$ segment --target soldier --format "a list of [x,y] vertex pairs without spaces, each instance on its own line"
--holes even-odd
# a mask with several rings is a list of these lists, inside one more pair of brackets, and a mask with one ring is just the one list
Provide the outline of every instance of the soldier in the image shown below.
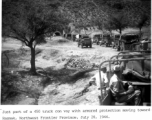
[[110,89],[112,93],[112,95],[114,98],[116,102],[122,103],[127,102],[125,103],[130,103],[134,105],[140,105],[141,97],[141,91],[139,90],[134,90],[133,85],[132,87],[131,83],[128,82],[127,85],[128,83],[128,90],[125,89],[124,85],[125,85],[121,79],[122,71],[122,70],[120,65],[115,65],[113,68],[114,73],[110,80],[109,87],[110,85]]

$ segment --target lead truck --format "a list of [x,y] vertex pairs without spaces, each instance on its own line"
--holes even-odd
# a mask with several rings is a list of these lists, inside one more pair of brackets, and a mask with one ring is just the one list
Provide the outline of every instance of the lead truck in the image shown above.
[[82,49],[85,45],[85,47],[89,47],[92,48],[92,42],[90,37],[86,35],[85,35],[81,36],[81,37],[78,42],[78,48],[80,45]]

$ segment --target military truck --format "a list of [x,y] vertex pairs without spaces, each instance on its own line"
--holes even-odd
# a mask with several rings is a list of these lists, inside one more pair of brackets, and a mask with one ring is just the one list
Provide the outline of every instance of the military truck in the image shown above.
[[92,43],[91,38],[87,35],[81,35],[81,37],[78,41],[78,48],[80,45],[82,49],[85,45],[85,47],[89,47],[92,48]]
[[106,45],[104,46],[108,47],[112,45],[112,41],[111,36],[109,33],[107,33],[103,34],[103,36],[102,41],[100,41],[100,45]]
[[139,42],[139,35],[135,33],[125,33],[127,34],[122,34],[120,40],[119,39],[119,44],[118,48],[120,48],[120,51],[131,50],[131,45],[135,43]]
[[98,45],[99,45],[100,41],[101,41],[103,36],[103,32],[99,31],[101,32],[96,32],[98,33],[94,32],[89,35],[92,41],[92,43],[94,43]]
[[[125,65],[122,76],[123,77],[122,81],[128,83],[126,82],[130,82],[133,86],[135,90],[137,89],[141,91],[141,98],[140,105],[144,105],[150,106],[151,104],[151,55],[150,53],[146,53],[143,51],[136,51],[132,52],[128,51],[124,51],[122,52],[121,52],[117,55],[110,58],[110,60],[105,61],[100,64],[99,67],[100,88],[101,92],[101,96],[99,97],[99,101],[101,105],[118,105],[116,106],[124,105],[131,105],[131,104],[127,102],[121,103],[116,102],[113,97],[110,90],[109,86],[105,86],[101,79],[102,78],[101,75],[102,66],[103,66],[108,63],[109,69],[107,72],[107,77],[110,83],[110,79],[112,76],[113,75],[112,66],[116,64],[123,65],[121,64]],[[124,72],[128,69],[130,69],[131,72]]]
[[99,44],[102,39],[102,34],[97,34],[95,35],[94,35],[93,39],[93,43],[96,43],[98,46]]

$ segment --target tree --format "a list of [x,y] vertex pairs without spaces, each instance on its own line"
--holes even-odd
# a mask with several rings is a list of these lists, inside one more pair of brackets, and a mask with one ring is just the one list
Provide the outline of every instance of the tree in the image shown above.
[[98,23],[99,19],[101,21],[103,17],[104,16],[105,16],[104,12],[100,9],[99,10],[99,6],[92,0],[67,0],[67,2],[66,0],[62,6],[61,11],[62,9],[63,14],[70,19],[72,23],[77,27],[75,28],[85,28],[90,27],[96,25],[102,26],[98,24],[99,22]]
[[150,23],[150,8],[151,8],[150,4],[150,0],[95,0],[95,2],[97,2],[102,10],[106,13],[108,17],[107,18],[103,23],[105,28],[110,30],[111,29],[118,29],[120,33],[121,33],[124,28],[129,27],[138,27],[140,30],[141,32],[142,27],[147,24]]
[[128,16],[129,22],[129,26],[140,28],[139,29],[140,34],[142,34],[141,29],[142,31],[142,27],[150,24],[150,17],[151,19],[150,12],[151,14],[150,10],[151,12],[150,0],[143,1],[141,0],[133,0],[135,1],[131,1],[127,2],[125,8],[127,18]]
[[48,1],[48,0],[4,0],[2,4],[2,22],[3,36],[11,37],[22,42],[31,49],[31,58],[30,62],[31,64],[31,68],[30,70],[32,74],[36,74],[35,57],[35,49],[37,45],[42,43],[43,41],[44,43],[44,35],[49,31],[55,31],[58,27],[58,25],[64,27],[61,25],[62,23],[59,17],[60,15],[58,11],[57,12],[57,7],[54,3],[52,4],[50,3],[54,1],[52,0]]
[[108,23],[106,24],[110,24],[112,29],[119,30],[119,33],[122,34],[122,30],[126,28],[128,26],[128,22],[126,18],[123,13],[124,12],[120,12],[116,14],[115,12],[115,15],[111,15]]
[[144,27],[147,23],[149,19],[148,18],[146,15],[142,15],[141,17],[140,15],[140,18],[138,22],[136,24],[137,27],[139,28],[140,36],[142,35],[142,31],[143,25]]

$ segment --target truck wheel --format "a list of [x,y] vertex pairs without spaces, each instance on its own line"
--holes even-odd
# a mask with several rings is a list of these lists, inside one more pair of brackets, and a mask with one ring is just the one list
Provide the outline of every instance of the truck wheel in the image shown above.
[[90,48],[92,48],[92,44],[91,43]]
[[81,48],[83,48],[83,44],[81,44]]
[[120,47],[120,51],[123,51],[123,49],[124,48]]
[[117,46],[117,51],[120,51],[120,46]]
[[124,51],[126,49],[122,48],[121,51]]

